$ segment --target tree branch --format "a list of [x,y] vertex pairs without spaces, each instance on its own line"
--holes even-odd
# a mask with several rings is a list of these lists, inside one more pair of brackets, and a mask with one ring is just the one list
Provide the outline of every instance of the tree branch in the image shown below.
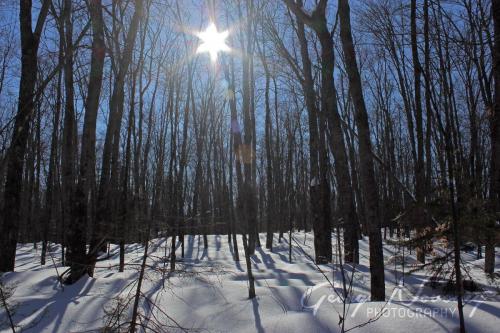
[[40,38],[44,24],[46,20],[51,2],[51,0],[45,0],[42,5],[37,21],[35,29],[33,33],[33,35],[38,45]]
[[[310,15],[305,12],[303,8],[296,3],[295,0],[283,0],[283,1],[292,12],[302,21],[307,25],[313,28],[314,28],[314,21],[313,16]],[[318,5],[319,8],[321,6],[322,2],[327,2],[323,0]],[[318,10],[318,8],[314,11]]]

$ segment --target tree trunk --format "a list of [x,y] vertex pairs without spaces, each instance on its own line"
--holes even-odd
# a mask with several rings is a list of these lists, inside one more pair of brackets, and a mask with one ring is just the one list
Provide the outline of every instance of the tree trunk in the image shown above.
[[[500,218],[500,0],[492,0],[492,10],[494,26],[494,46],[493,59],[494,93],[494,105],[490,115],[491,139],[491,167],[490,200],[494,215],[494,220],[498,221]],[[495,260],[495,234],[495,221],[492,221],[492,225],[489,229],[493,229],[488,238],[486,243],[485,260],[485,272],[492,274],[494,272]]]
[[21,64],[21,73],[19,91],[18,107],[15,119],[11,142],[7,154],[6,181],[4,191],[4,203],[2,227],[0,234],[0,247],[2,255],[0,257],[0,272],[13,271],[15,264],[15,257],[20,218],[22,182],[24,159],[34,106],[34,92],[37,75],[37,56],[40,37],[48,12],[50,0],[45,0],[42,4],[34,31],[32,31],[32,1],[20,0],[20,10]]
[[[417,154],[415,163],[416,199],[415,219],[414,219],[417,231],[417,235],[421,235],[423,226],[425,221],[424,216],[424,192],[425,188],[424,159],[424,145],[423,124],[421,96],[421,66],[419,60],[417,39],[416,8],[416,0],[411,0],[411,38],[414,81],[415,109],[415,116],[417,143]],[[417,255],[417,261],[421,263],[425,263],[425,244],[419,244],[416,249]]]
[[[89,2],[88,8],[90,15],[92,26],[92,43],[91,62],[84,120],[81,147],[81,153],[78,176],[78,180],[75,192],[75,200],[73,212],[73,222],[69,228],[69,246],[76,259],[87,261],[85,257],[86,245],[85,241],[88,211],[89,196],[92,192],[90,191],[95,179],[95,160],[96,130],[97,116],[102,85],[105,54],[104,33],[104,27],[101,0]],[[73,282],[77,281],[86,271],[92,276],[93,270],[87,267],[85,271],[74,265],[69,280]]]
[[350,11],[348,0],[339,0],[340,33],[346,68],[349,79],[350,94],[355,108],[355,118],[359,139],[359,144],[361,185],[365,196],[365,204],[366,216],[369,227],[370,273],[371,271],[371,299],[374,301],[383,301],[385,297],[384,265],[382,240],[380,228],[379,202],[374,172],[374,167],[371,144],[369,121],[363,94],[361,79],[357,64],[356,55],[353,43],[350,19]]
[[[73,63],[72,16],[72,0],[65,0],[63,8],[63,16],[64,26],[61,22],[60,32],[61,36],[65,41],[64,74],[65,92],[65,107],[64,122],[62,142],[62,161],[63,219],[69,223],[70,230],[73,230],[72,207],[74,203],[75,175],[76,139],[76,117],[74,107]],[[80,235],[80,238],[76,239],[73,234],[70,234],[68,247],[69,251],[68,256],[68,262],[71,268],[71,272],[81,272],[85,271],[85,234]],[[68,282],[72,283],[76,281],[76,275],[70,273],[70,278]],[[80,245],[74,244],[76,242]]]
[[[62,99],[62,71],[59,71],[57,84],[56,87],[56,97],[52,131],[48,173],[47,178],[47,186],[45,198],[45,218],[43,219],[42,232],[42,242],[41,265],[45,265],[46,257],[47,245],[50,227],[55,214],[54,209],[56,206],[56,197],[55,193],[57,188],[55,183],[59,181],[57,164],[58,164],[59,129]],[[63,42],[60,38],[59,45],[59,63],[63,64]]]
[[324,144],[324,137],[320,137],[318,126],[318,117],[319,111],[316,105],[316,99],[312,74],[312,65],[310,60],[304,25],[303,12],[300,8],[302,3],[287,2],[287,5],[292,9],[297,17],[297,34],[300,45],[304,77],[304,81],[302,85],[304,91],[305,101],[308,113],[309,134],[310,174],[310,201],[313,220],[315,259],[316,263],[320,264],[324,264],[331,261],[332,250],[331,243],[331,227],[329,219],[325,220],[326,215],[321,213],[326,200],[322,197],[325,193],[324,178],[321,174],[320,165],[320,158],[324,159],[324,155],[320,157],[320,146]]
[[113,195],[112,197],[113,185],[117,184],[116,179],[118,172],[116,169],[118,165],[118,153],[121,123],[123,114],[124,92],[125,78],[127,74],[129,66],[132,60],[132,53],[137,33],[143,10],[143,1],[136,0],[134,13],[131,20],[129,29],[126,35],[125,44],[118,65],[117,73],[109,106],[109,117],[103,152],[101,173],[97,203],[97,215],[94,225],[89,254],[89,269],[92,275],[94,265],[99,251],[106,238],[104,222],[112,216],[111,211]]

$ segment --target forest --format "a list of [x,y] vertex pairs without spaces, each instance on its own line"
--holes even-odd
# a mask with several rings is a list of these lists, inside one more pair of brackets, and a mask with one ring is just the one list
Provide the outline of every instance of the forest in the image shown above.
[[0,332],[316,332],[381,331],[492,332],[500,323],[500,149],[500,0],[0,0]]

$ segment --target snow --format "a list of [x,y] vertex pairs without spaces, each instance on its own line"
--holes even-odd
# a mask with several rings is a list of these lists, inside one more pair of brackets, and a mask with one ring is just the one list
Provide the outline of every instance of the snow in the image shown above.
[[[164,327],[163,331],[181,331],[173,326],[179,325],[185,329],[206,332],[340,332],[339,318],[343,305],[325,277],[329,279],[337,291],[342,293],[341,273],[331,265],[316,266],[308,257],[313,255],[313,235],[294,232],[292,263],[288,262],[288,243],[286,238],[279,244],[276,235],[272,254],[266,248],[258,248],[252,258],[257,298],[248,300],[248,285],[242,243],[239,239],[240,263],[234,262],[226,235],[208,235],[209,248],[204,250],[202,236],[186,236],[186,251],[184,259],[176,264],[177,273],[163,272],[165,251],[169,252],[171,240],[157,239],[151,241],[146,278],[140,291],[159,307],[154,307],[145,301],[141,302],[141,314],[151,323],[160,322],[171,327]],[[58,283],[56,269],[60,274],[65,268],[59,266],[60,246],[52,246],[46,266],[40,267],[40,250],[33,249],[33,244],[18,245],[16,271],[2,276],[3,285],[16,288],[9,301],[17,331],[30,332],[98,332],[110,319],[109,312],[122,305],[135,294],[135,284],[130,284],[137,278],[143,251],[142,244],[128,244],[127,248],[125,273],[118,273],[118,246],[111,245],[111,258],[99,262],[94,278],[85,277],[73,286],[62,286]],[[346,330],[361,324],[355,331],[384,332],[392,331],[419,332],[454,332],[458,330],[458,314],[455,299],[425,285],[429,273],[419,271],[405,276],[403,285],[401,279],[401,265],[396,272],[394,264],[401,261],[393,245],[385,245],[384,253],[386,261],[386,295],[388,302],[369,302],[368,240],[360,240],[360,265],[356,265],[353,282],[353,292],[345,322]],[[467,304],[464,309],[467,332],[495,332],[500,322],[500,309],[499,282],[487,278],[481,270],[485,260],[475,260],[475,253],[463,253],[463,258],[470,270],[469,274],[484,291],[466,294]],[[0,332],[11,332],[4,309],[0,311]],[[414,256],[405,252],[405,262],[414,262]],[[261,234],[261,242],[265,245],[265,235]],[[180,258],[179,247],[176,258]]]

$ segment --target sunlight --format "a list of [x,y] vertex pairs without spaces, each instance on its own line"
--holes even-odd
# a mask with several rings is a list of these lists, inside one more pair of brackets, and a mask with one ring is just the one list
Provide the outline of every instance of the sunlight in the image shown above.
[[200,32],[196,34],[198,38],[200,38],[202,42],[197,49],[197,53],[208,52],[210,55],[211,61],[214,62],[217,60],[218,53],[223,51],[228,53],[230,50],[229,46],[226,43],[226,39],[230,33],[228,31],[218,32],[216,27],[214,23],[211,23],[205,31]]

